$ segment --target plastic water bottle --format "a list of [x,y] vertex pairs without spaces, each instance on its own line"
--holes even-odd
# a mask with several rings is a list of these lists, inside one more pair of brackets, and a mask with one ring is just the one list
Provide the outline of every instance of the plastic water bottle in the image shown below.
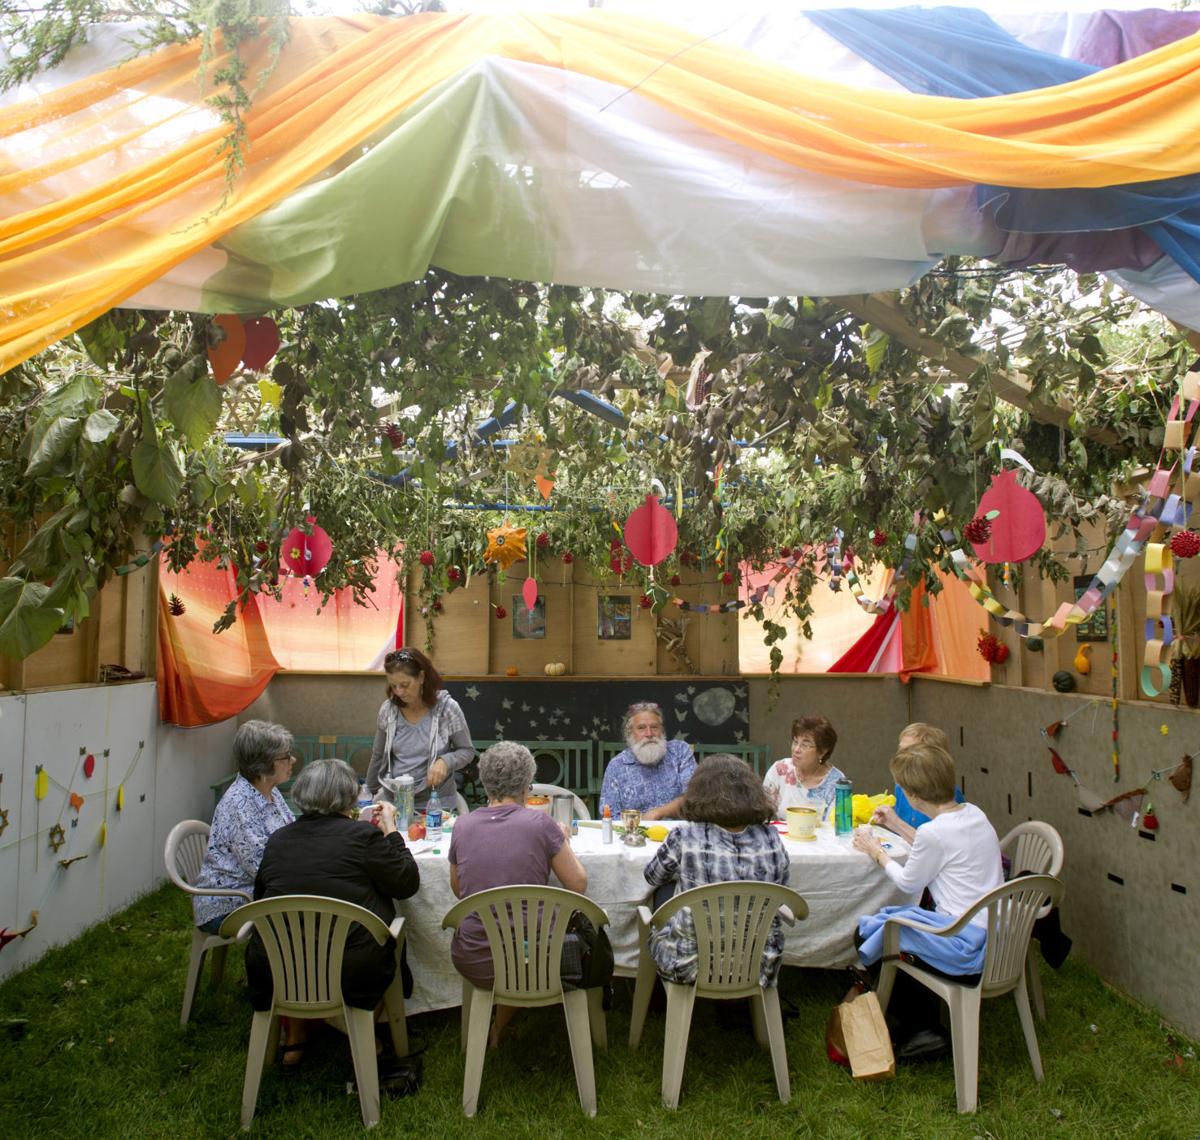
[[372,822],[372,813],[374,806],[374,801],[367,789],[364,781],[360,781],[358,790],[357,803],[357,818],[366,822]]
[[426,839],[435,845],[441,842],[443,825],[443,812],[436,788],[431,794],[427,803],[425,817]]
[[414,778],[410,775],[401,775],[396,781],[394,795],[397,817],[397,828],[405,833],[413,820],[414,812]]
[[835,785],[835,836],[850,835],[853,831],[852,782],[846,779],[839,779]]

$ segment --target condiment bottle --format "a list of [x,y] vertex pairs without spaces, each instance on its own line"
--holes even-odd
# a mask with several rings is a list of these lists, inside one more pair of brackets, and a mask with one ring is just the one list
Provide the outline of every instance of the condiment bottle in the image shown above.
[[601,838],[603,844],[611,844],[613,841],[613,824],[611,808],[607,803],[603,808],[602,815]]

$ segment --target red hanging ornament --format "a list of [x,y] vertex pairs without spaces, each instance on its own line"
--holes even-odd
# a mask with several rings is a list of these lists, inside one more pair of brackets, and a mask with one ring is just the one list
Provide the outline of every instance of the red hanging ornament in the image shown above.
[[625,549],[620,539],[613,538],[610,543],[610,568],[614,574],[621,575],[629,572],[633,564],[633,555]]
[[1154,810],[1153,805],[1148,803],[1142,817],[1141,824],[1142,828],[1148,831],[1156,831],[1159,827],[1159,822]]
[[94,754],[88,753],[85,758],[83,764],[83,773],[86,778],[91,778],[94,772],[96,761]]
[[447,570],[447,578],[452,583],[458,583],[462,577],[462,572],[458,567],[452,566]]
[[670,584],[674,587],[678,587],[681,583],[681,579],[679,575],[672,575],[670,579]]
[[1050,748],[1051,759],[1054,770],[1059,774],[1069,774],[1070,770],[1061,757],[1054,748]]
[[393,449],[401,447],[405,441],[405,435],[398,425],[393,423],[388,423],[381,426],[381,433],[386,438]]
[[976,557],[986,563],[1021,562],[1037,553],[1044,543],[1046,531],[1043,508],[1036,496],[1017,482],[1015,469],[1007,469],[996,473],[978,505],[975,518],[984,517],[992,524],[989,536],[983,543],[972,542]]
[[573,563],[574,557],[572,553],[568,551],[562,555],[562,561],[565,565],[569,565]]
[[728,586],[733,584],[735,580],[734,575],[729,571],[724,571],[721,576],[720,580],[722,584]]
[[501,620],[507,617],[507,611],[505,607],[501,605],[496,605],[494,612],[496,618]]
[[419,561],[421,565],[427,569],[433,567],[435,560],[434,554],[429,550],[422,550],[419,555]]
[[780,550],[780,556],[785,559],[792,557],[792,551],[790,547],[782,547]]
[[682,551],[679,556],[679,561],[682,566],[688,566],[691,561],[691,555],[686,551]]
[[548,533],[543,531],[538,534],[535,541],[537,549],[546,549],[548,546],[550,541],[550,537]]
[[169,595],[168,604],[168,610],[171,615],[176,617],[182,616],[186,611],[186,606],[182,599],[177,595],[173,593]]
[[1170,549],[1175,556],[1181,559],[1188,559],[1196,556],[1200,551],[1200,534],[1190,530],[1183,530],[1174,534],[1170,541]]
[[888,535],[886,531],[878,530],[871,531],[871,538],[872,544],[876,547],[882,547],[886,545],[888,540]]
[[269,543],[260,540],[255,543],[255,553],[259,555],[264,555],[268,553],[270,549]]
[[209,346],[207,351],[215,382],[222,386],[233,374],[241,360],[246,346],[246,334],[244,324],[238,316],[230,314],[222,314],[213,319],[209,332]]
[[299,527],[293,528],[285,538],[281,546],[280,559],[282,565],[298,577],[316,576],[325,568],[332,554],[332,542],[325,530],[315,523],[315,515],[305,518],[311,529],[311,534]]
[[435,599],[432,604],[433,612],[439,614],[443,612],[443,603],[439,600]]
[[650,609],[653,604],[653,600],[648,594],[642,594],[639,600],[639,604],[642,609]]
[[991,535],[991,520],[984,516],[980,515],[974,518],[963,527],[962,533],[964,540],[972,544],[981,544],[987,541]]
[[261,371],[276,353],[281,343],[278,327],[271,317],[259,317],[244,322],[244,337],[245,343],[241,359],[244,366],[253,371]]
[[626,546],[640,564],[650,566],[660,563],[675,550],[678,540],[678,530],[676,521],[672,513],[662,506],[655,495],[648,493],[644,503],[633,511],[626,520],[624,534]]

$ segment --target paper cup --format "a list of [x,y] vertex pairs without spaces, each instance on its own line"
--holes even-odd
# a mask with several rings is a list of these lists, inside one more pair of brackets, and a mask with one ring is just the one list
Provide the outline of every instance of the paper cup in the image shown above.
[[816,837],[815,833],[819,819],[819,815],[816,809],[808,807],[789,807],[786,812],[788,836],[793,840],[802,841],[815,841]]

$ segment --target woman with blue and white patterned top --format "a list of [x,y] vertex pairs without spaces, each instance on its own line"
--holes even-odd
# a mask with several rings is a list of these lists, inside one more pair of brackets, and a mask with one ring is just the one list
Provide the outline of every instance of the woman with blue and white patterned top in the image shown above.
[[[277,829],[295,821],[277,786],[289,780],[294,763],[292,734],[283,726],[253,719],[239,726],[232,746],[239,773],[214,810],[208,845],[195,887],[245,891],[250,896],[268,838]],[[207,932],[215,934],[226,916],[243,903],[237,896],[193,896],[195,924]]]
[[[675,883],[679,892],[720,882],[751,880],[787,885],[789,876],[789,857],[776,830],[768,825],[774,809],[755,773],[742,759],[726,753],[705,758],[690,780],[683,799],[682,815],[688,822],[672,829],[644,870],[646,880],[655,887]],[[691,909],[684,907],[663,927],[650,933],[650,952],[660,975],[666,980],[690,985],[697,977],[697,945]],[[777,916],[765,945],[759,984],[776,984],[785,939]]]
[[764,788],[773,801],[777,818],[783,818],[788,807],[814,807],[825,818],[835,798],[837,782],[845,778],[841,770],[830,762],[837,740],[837,735],[830,721],[823,715],[799,717],[793,722],[791,756],[773,764],[763,780]]

